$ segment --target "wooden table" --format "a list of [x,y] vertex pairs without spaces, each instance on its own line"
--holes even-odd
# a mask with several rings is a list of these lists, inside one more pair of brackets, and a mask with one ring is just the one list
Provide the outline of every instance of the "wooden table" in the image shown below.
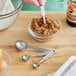
[[[1,48],[6,51],[11,55],[12,59],[12,66],[10,70],[5,76],[46,76],[50,73],[55,71],[71,56],[76,56],[76,28],[70,27],[66,22],[66,13],[64,12],[47,12],[47,14],[57,16],[55,17],[59,18],[62,23],[62,30],[59,35],[54,38],[51,40],[49,41],[51,42],[41,43],[35,40],[28,34],[27,29],[28,22],[33,16],[40,15],[40,13],[38,12],[30,12],[26,11],[28,12],[21,12],[20,15],[17,20],[15,24],[11,27],[5,30],[0,32],[0,48]],[[33,58],[27,62],[23,62],[21,58],[24,53],[25,55],[25,53],[29,55],[38,53],[37,51],[30,49],[25,50],[27,51],[19,52],[17,51],[14,46],[14,42],[19,39],[23,40],[29,43],[29,45],[31,45],[35,47],[39,47],[47,49],[57,49],[57,54],[53,56],[48,60],[42,63],[44,64],[41,64],[41,67],[37,69],[33,69],[31,65],[32,65],[33,62],[36,62],[40,60],[42,58],[40,57]]]

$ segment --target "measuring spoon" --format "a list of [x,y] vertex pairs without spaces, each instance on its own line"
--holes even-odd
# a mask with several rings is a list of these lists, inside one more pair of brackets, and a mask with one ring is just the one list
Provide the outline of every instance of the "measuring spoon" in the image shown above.
[[44,6],[40,6],[41,12],[42,17],[43,17],[44,24],[46,24],[45,14],[45,10]]
[[57,52],[54,50],[51,51],[49,51],[49,52],[46,56],[42,57],[44,58],[38,62],[33,63],[32,65],[34,68],[38,68],[42,62],[46,60],[51,56]]
[[40,48],[37,48],[27,45],[27,43],[22,40],[17,40],[15,43],[15,45],[17,49],[22,51],[28,48],[29,48],[39,51],[43,51],[41,52],[46,51],[51,51],[49,50],[44,49]]
[[43,56],[49,53],[49,51],[45,51],[47,52],[44,52],[36,54],[30,56],[25,54],[25,55],[22,56],[22,60],[27,61],[28,59],[29,61],[31,57],[42,56]]

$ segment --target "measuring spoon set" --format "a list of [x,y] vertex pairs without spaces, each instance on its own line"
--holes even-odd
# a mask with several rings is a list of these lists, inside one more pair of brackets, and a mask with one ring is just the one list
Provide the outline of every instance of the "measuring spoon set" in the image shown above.
[[25,42],[22,40],[17,40],[15,43],[15,45],[17,49],[18,50],[23,51],[27,49],[28,48],[29,48],[39,51],[40,53],[32,55],[29,55],[31,56],[24,54],[23,56],[22,54],[22,59],[23,61],[27,61],[34,57],[41,56],[45,56],[38,62],[36,62],[31,65],[35,68],[38,68],[42,62],[48,59],[57,52],[55,51],[57,50],[49,50],[41,48],[37,48],[30,46]]

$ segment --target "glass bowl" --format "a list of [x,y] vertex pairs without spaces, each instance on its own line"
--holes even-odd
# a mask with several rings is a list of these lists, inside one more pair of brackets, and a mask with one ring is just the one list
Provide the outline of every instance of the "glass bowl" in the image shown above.
[[[48,41],[54,37],[58,34],[59,34],[59,33],[61,29],[61,24],[60,20],[53,16],[46,15],[48,16],[55,20],[56,20],[56,21],[60,26],[60,28],[57,32],[50,35],[42,35],[35,32],[31,29],[31,25],[32,19],[29,21],[28,26],[28,31],[31,36],[36,40],[42,42]],[[40,18],[38,15],[37,17],[33,17],[36,18]]]
[[5,51],[2,51],[2,59],[6,61],[7,65],[8,65],[6,69],[2,71],[0,71],[0,76],[2,76],[8,72],[11,66],[11,58],[9,54]]
[[[9,0],[1,0],[5,2],[1,2],[5,4],[4,6],[3,5],[0,5],[0,7],[2,7],[0,8],[1,11],[0,12],[2,12],[2,13],[0,13],[0,30],[6,29],[7,28],[14,24],[13,24],[16,20],[19,14],[20,11],[23,4],[23,0],[10,0],[11,2],[9,2],[10,4],[8,4],[8,2],[7,3],[5,1],[9,1]],[[9,12],[5,12],[4,11],[2,12],[1,8],[6,9],[5,11],[8,11],[8,9],[10,9]],[[8,5],[8,8],[7,5]]]

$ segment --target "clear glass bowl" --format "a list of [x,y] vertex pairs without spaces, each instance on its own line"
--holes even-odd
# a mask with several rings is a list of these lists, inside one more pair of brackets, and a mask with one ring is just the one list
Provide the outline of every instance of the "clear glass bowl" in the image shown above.
[[[0,30],[2,30],[7,28],[14,24],[13,24],[16,20],[19,14],[19,13],[23,4],[23,0],[10,0],[11,1],[11,4],[9,5],[9,7],[5,7],[3,5],[0,5],[0,7],[7,8],[8,11],[8,8],[12,8],[12,10],[10,10],[8,13],[2,13],[0,14]],[[8,1],[8,0],[7,0]],[[4,3],[5,4],[5,3]],[[11,5],[12,4],[12,5]],[[7,5],[6,5],[7,6]]]
[[[53,16],[50,16],[51,18],[57,21],[57,22],[60,26],[60,28],[57,32],[50,35],[42,35],[35,32],[31,29],[31,25],[32,19],[29,21],[28,26],[28,30],[30,35],[36,40],[42,42],[48,41],[54,37],[60,32],[61,28],[61,24],[60,20]],[[36,17],[34,18],[41,18],[38,16]],[[47,16],[49,16],[48,14]]]
[[7,65],[8,65],[6,69],[0,72],[0,76],[2,76],[8,72],[11,66],[11,58],[9,54],[5,51],[2,51],[2,59],[6,61]]

